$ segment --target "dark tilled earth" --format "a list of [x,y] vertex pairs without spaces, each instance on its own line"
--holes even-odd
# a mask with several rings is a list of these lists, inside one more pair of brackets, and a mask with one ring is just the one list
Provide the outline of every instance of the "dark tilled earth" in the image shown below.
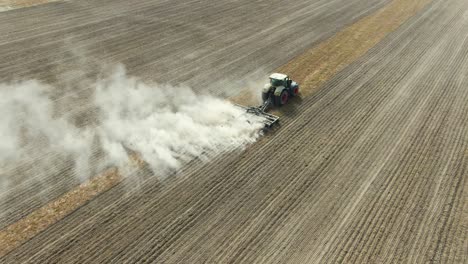
[[[285,108],[281,127],[243,152],[225,154],[206,164],[188,164],[180,176],[169,178],[165,184],[154,178],[147,179],[133,190],[121,184],[104,193],[2,258],[4,262],[59,262],[70,263],[107,262],[187,263],[210,262],[255,263],[259,262],[332,263],[405,263],[409,262],[466,263],[467,213],[466,177],[468,169],[468,2],[461,0],[445,1],[435,0],[356,61],[337,74],[315,94]],[[68,45],[84,45],[80,52],[92,54],[97,61],[123,62],[131,73],[148,79],[189,84],[219,82],[248,75],[262,64],[262,70],[269,71],[283,64],[300,52],[383,4],[377,1],[303,1],[242,3],[173,1],[161,3],[138,1],[130,5],[118,1],[94,3],[92,8],[72,1],[0,13],[1,31],[9,33],[0,36],[1,50],[8,59],[2,62],[2,78],[36,78],[53,81],[51,74],[66,68],[67,63],[76,63],[76,54],[60,55],[60,50],[67,51],[63,36],[69,35]],[[22,213],[41,205],[26,206],[19,198],[1,205],[21,218]],[[58,195],[73,183],[63,182],[49,189]],[[31,191],[34,200],[34,185],[26,180],[18,188]],[[15,222],[15,217],[2,218],[3,226]],[[223,93],[209,86],[205,89],[216,94]],[[57,58],[50,47],[57,47]]]

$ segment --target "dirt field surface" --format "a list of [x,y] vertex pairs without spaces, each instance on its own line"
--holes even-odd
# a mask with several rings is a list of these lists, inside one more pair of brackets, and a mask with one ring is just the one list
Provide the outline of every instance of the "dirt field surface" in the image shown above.
[[[339,72],[317,92],[284,108],[281,127],[244,151],[224,154],[205,164],[194,162],[186,166],[181,174],[161,182],[157,178],[143,176],[138,184],[124,182],[98,196],[3,257],[0,262],[42,263],[133,262],[181,263],[218,262],[252,263],[262,262],[327,263],[403,263],[407,262],[466,263],[468,215],[466,185],[468,164],[468,2],[461,0],[446,1],[434,0],[353,63]],[[281,2],[265,4],[211,4],[209,9],[197,1],[189,7],[181,2],[156,4],[142,1],[130,6],[118,1],[98,1],[92,10],[73,3],[57,3],[2,13],[0,19],[9,23],[1,23],[0,51],[6,59],[0,69],[2,79],[36,78],[54,82],[53,75],[77,63],[76,54],[66,54],[67,46],[84,45],[75,52],[93,54],[97,60],[124,62],[132,73],[147,79],[205,85],[208,92],[228,96],[234,92],[214,88],[239,76],[257,76],[251,73],[260,64],[266,72],[278,67],[338,30],[383,5],[384,1],[288,1],[286,9],[296,12],[296,17],[276,14],[289,14]],[[2,230],[78,185],[75,179],[62,172],[52,175],[44,174],[38,182],[25,170],[15,168],[17,187],[2,194]],[[150,34],[146,30],[159,30],[173,20],[161,16],[174,16],[187,11],[186,20],[208,19],[199,25],[210,25],[211,30],[183,22],[166,27],[180,33],[164,39],[162,32]],[[115,18],[106,18],[109,2],[115,7]],[[188,27],[192,35],[200,31],[200,40],[193,40],[182,27]],[[153,14],[163,7],[168,9],[159,16]],[[198,16],[201,12],[213,15],[206,18]],[[76,72],[76,79],[89,72]],[[63,35],[70,35],[66,43],[62,43]],[[56,23],[68,15],[68,22]],[[201,53],[187,59],[195,50]],[[35,15],[35,20],[24,19]]]
[[[56,91],[55,101],[61,114],[75,115],[77,123],[90,123],[94,113],[88,106],[89,91],[83,88],[83,79],[100,73],[102,63],[124,63],[129,72],[144,79],[178,84],[185,81],[196,90],[208,90],[215,94],[235,94],[239,92],[236,88],[245,87],[245,81],[256,80],[258,73],[248,74],[259,70],[263,79],[268,72],[282,65],[314,44],[332,35],[340,28],[383,6],[387,1],[369,1],[364,4],[357,1],[302,1],[290,2],[284,9],[284,2],[279,1],[267,4],[242,2],[236,3],[208,3],[204,1],[175,1],[165,2],[139,1],[129,5],[127,1],[59,2],[6,12],[0,14],[0,52],[3,58],[0,68],[0,81],[6,82],[21,79],[36,79],[67,88]],[[54,159],[54,153],[39,153],[36,158],[19,167],[6,168],[1,177],[11,177],[13,187],[1,194],[0,207],[0,228],[13,223],[50,201],[54,200],[80,183],[70,172],[71,164],[66,160]],[[54,166],[39,172],[32,168],[33,163],[49,157]],[[278,16],[282,12],[295,15]]]
[[2,11],[6,11],[20,8],[29,7],[37,5],[44,4],[57,1],[61,1],[59,0],[0,0],[0,12]]

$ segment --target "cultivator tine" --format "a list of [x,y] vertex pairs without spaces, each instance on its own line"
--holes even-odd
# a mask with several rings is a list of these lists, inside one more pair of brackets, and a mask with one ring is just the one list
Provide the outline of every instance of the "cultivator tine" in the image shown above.
[[245,109],[247,113],[255,115],[263,118],[264,119],[264,123],[266,128],[270,128],[279,121],[279,117],[275,115],[266,112],[266,111],[272,102],[270,98],[269,99],[265,101],[262,105],[254,107],[248,107],[240,105],[236,105],[238,106]]

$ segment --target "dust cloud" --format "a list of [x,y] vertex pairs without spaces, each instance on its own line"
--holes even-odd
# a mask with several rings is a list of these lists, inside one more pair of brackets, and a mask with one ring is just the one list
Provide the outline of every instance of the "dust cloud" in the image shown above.
[[[164,176],[181,168],[183,164],[195,158],[205,160],[219,153],[243,147],[257,140],[263,124],[260,118],[246,114],[243,110],[225,100],[208,95],[195,94],[190,88],[146,83],[135,77],[128,76],[123,66],[117,66],[108,74],[102,74],[85,88],[77,89],[76,93],[87,92],[87,101],[75,99],[67,94],[58,98],[56,95],[60,88],[33,80],[0,84],[0,111],[2,118],[0,124],[0,188],[22,181],[14,177],[26,177],[33,174],[38,177],[52,173],[59,174],[65,171],[71,171],[74,176],[84,180],[108,166],[128,166],[130,153],[137,153],[140,158],[146,162],[156,175]],[[63,111],[64,98],[67,98],[68,111]]]

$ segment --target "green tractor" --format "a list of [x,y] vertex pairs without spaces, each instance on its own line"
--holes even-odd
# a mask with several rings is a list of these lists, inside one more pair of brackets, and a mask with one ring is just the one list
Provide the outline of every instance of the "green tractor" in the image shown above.
[[252,106],[248,107],[239,105],[237,106],[244,108],[248,113],[256,115],[264,118],[265,127],[270,128],[279,121],[279,117],[273,114],[267,113],[268,108],[273,105],[276,106],[281,106],[286,104],[290,98],[298,95],[299,91],[299,85],[295,82],[290,79],[287,75],[279,73],[274,73],[269,76],[270,83],[266,84],[262,90],[262,94],[263,104],[259,106]]
[[270,82],[265,85],[262,91],[262,98],[264,103],[270,101],[269,103],[271,103],[276,106],[281,106],[286,104],[290,98],[298,95],[299,91],[299,85],[295,82],[290,79],[287,75],[279,73],[274,73],[269,76]]

